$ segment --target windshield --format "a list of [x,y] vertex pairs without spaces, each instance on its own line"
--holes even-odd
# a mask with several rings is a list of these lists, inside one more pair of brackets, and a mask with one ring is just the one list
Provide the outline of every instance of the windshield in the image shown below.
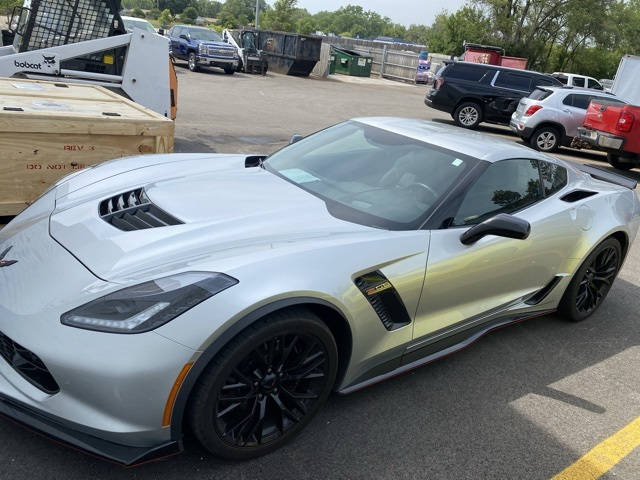
[[190,32],[191,39],[196,40],[213,41],[217,41],[222,42],[223,40],[221,36],[216,32],[212,30],[206,29],[191,29]]
[[152,25],[147,21],[143,20],[139,20],[123,19],[124,24],[126,29],[131,32],[134,27],[153,33],[157,33],[156,32]]
[[476,159],[459,156],[455,153],[411,138],[355,121],[350,121],[324,130],[289,146],[273,154],[265,163],[265,168],[325,201],[331,214],[339,218],[369,226],[399,230],[418,228],[461,176],[477,163]]

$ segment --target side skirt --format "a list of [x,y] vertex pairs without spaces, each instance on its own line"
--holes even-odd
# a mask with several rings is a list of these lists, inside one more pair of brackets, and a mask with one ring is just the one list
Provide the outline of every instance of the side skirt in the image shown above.
[[401,356],[400,366],[383,374],[372,374],[371,378],[366,379],[367,374],[360,378],[358,382],[342,389],[337,393],[344,394],[349,394],[432,362],[452,354],[469,346],[486,334],[497,329],[533,318],[553,313],[556,309],[552,309],[535,313],[500,319],[467,329],[421,348]]

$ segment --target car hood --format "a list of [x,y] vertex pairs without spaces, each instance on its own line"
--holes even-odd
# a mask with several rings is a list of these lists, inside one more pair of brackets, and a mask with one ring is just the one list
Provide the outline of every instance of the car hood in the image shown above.
[[[153,181],[134,181],[147,175],[139,171],[104,179],[83,187],[72,195],[73,201],[68,207],[57,210],[51,215],[50,228],[51,236],[97,276],[110,281],[152,269],[156,270],[163,265],[172,270],[178,265],[188,265],[192,269],[207,263],[207,268],[229,269],[247,260],[249,254],[274,255],[276,250],[312,248],[320,242],[336,242],[338,238],[381,232],[375,229],[337,219],[330,215],[323,201],[274,174],[260,168],[237,168],[209,171],[205,168],[180,175],[175,174]],[[151,203],[183,223],[176,225],[130,231],[123,231],[106,222],[99,216],[99,204],[106,199],[142,187]],[[102,182],[119,184],[110,193],[96,197],[92,191],[102,191]],[[130,182],[118,182],[120,177],[133,177]],[[169,164],[160,169],[164,172],[173,167]]]

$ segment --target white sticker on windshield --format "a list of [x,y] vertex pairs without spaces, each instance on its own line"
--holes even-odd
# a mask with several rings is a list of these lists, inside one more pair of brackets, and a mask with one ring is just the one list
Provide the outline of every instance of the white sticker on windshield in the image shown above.
[[459,166],[464,162],[460,159],[456,159],[451,163],[455,166]]
[[300,169],[295,168],[293,169],[289,169],[281,171],[282,174],[291,180],[297,183],[306,183],[320,180],[311,174],[305,171]]

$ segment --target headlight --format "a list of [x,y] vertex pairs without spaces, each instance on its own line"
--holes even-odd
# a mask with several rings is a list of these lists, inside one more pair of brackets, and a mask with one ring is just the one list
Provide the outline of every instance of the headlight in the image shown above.
[[236,279],[220,273],[200,272],[188,272],[181,274],[162,278],[118,291],[92,301],[61,316],[61,323],[74,327],[105,332],[122,333],[139,333],[152,330],[170,321],[205,300],[238,283]]
[[207,49],[206,45],[202,44],[201,44],[199,45],[198,46],[198,53],[201,54],[205,54],[207,53]]

